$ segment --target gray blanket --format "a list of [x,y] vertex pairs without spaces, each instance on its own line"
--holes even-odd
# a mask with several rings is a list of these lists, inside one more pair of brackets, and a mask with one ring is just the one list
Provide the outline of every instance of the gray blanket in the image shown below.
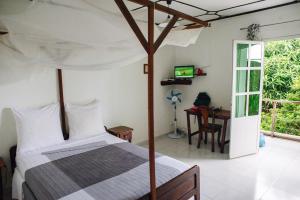
[[[25,192],[25,199],[34,196],[37,200],[64,199],[72,199],[77,200],[90,199],[119,200],[146,199],[149,192],[149,173],[148,150],[126,142],[117,144],[107,145],[104,141],[90,144],[43,153],[52,161],[30,169],[25,172],[25,183],[23,187]],[[180,174],[180,171],[171,167],[157,163],[156,168],[157,185],[159,186]],[[156,159],[162,155],[156,154]],[[30,197],[29,193],[33,194]]]

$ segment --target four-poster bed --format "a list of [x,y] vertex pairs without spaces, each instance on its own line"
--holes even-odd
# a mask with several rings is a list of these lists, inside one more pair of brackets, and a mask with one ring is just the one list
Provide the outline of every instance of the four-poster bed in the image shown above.
[[[123,0],[114,0],[130,26],[136,35],[141,44],[148,55],[148,133],[149,149],[148,154],[150,173],[150,193],[140,199],[149,199],[153,200],[160,199],[170,199],[174,200],[178,199],[186,200],[195,197],[195,199],[200,199],[200,186],[199,167],[195,166],[187,170],[185,170],[174,178],[172,178],[157,187],[157,181],[161,182],[160,177],[156,177],[156,164],[157,154],[155,153],[154,140],[154,90],[153,86],[154,62],[154,55],[157,50],[173,27],[177,20],[181,18],[192,22],[193,23],[185,28],[190,29],[202,27],[207,27],[208,23],[180,12],[147,0],[129,0],[129,1],[148,7],[148,39],[146,39],[132,16],[126,6]],[[169,23],[159,36],[155,42],[154,40],[154,11],[157,10],[174,16]],[[58,87],[59,91],[62,129],[65,139],[69,137],[66,129],[65,111],[64,104],[63,83],[62,70],[58,68]],[[31,180],[31,184],[35,185],[39,178],[31,175],[36,168],[39,170],[40,166],[34,166],[34,167],[27,169],[28,180]],[[30,193],[33,188],[28,187],[28,184],[22,187],[26,193]],[[43,190],[47,190],[47,187],[44,187]],[[42,166],[47,165],[45,162]]]
[[[193,28],[204,27],[208,26],[208,23],[196,18],[153,2],[148,0],[128,0],[131,2],[139,4],[148,8],[148,42],[147,42],[132,16],[123,1],[124,0],[115,0],[120,10],[136,35],[145,50],[148,54],[148,136],[149,150],[150,172],[150,179],[151,199],[153,200],[157,199],[156,183],[155,170],[155,156],[154,133],[154,104],[153,106],[154,98],[153,84],[154,66],[154,55],[156,51],[159,47],[178,19],[181,18],[193,22],[190,26]],[[168,14],[173,15],[173,17],[156,41],[154,43],[154,9]],[[196,199],[200,198],[199,195],[195,194]],[[182,197],[177,197],[173,199],[181,199]],[[199,185],[195,185],[197,186],[199,191]]]

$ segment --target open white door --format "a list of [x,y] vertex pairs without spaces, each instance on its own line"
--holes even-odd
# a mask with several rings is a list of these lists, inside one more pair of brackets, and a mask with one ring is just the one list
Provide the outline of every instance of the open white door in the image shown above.
[[258,152],[259,137],[262,99],[263,67],[264,49],[263,42],[253,41],[234,41],[233,56],[233,76],[232,93],[231,124],[230,147],[230,151],[229,155],[230,159],[247,155],[254,154]]

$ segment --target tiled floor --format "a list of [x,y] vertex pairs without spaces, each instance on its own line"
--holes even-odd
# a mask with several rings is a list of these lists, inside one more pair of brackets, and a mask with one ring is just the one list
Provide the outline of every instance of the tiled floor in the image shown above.
[[260,152],[256,155],[249,156],[231,160],[227,160],[228,154],[220,154],[219,152],[212,153],[210,150],[210,144],[202,145],[200,149],[196,149],[196,141],[193,141],[193,145],[187,145],[187,138],[176,140],[172,140],[165,136],[156,139],[156,151],[175,158],[191,165],[200,165],[201,196],[201,200],[291,200],[300,200],[300,143],[279,139],[266,137],[266,147],[260,149]]

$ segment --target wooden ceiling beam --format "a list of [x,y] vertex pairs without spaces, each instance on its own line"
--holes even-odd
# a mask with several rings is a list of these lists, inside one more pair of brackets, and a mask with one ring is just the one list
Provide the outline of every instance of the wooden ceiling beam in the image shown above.
[[134,32],[138,39],[142,45],[146,52],[148,52],[148,43],[143,34],[138,26],[136,22],[127,8],[127,7],[123,1],[124,0],[115,0],[116,3],[123,15]]
[[[205,26],[200,25],[196,23],[191,23],[183,25],[186,26],[185,30],[188,29],[194,29],[203,27]],[[205,27],[212,27],[211,26],[211,25],[209,22],[208,26]]]
[[174,26],[177,21],[179,17],[178,16],[174,16],[168,24],[160,35],[157,39],[154,44],[154,52],[156,52],[159,47],[168,34]]
[[195,29],[201,28],[204,26],[200,25],[196,24],[197,25],[193,24],[195,25],[187,25],[184,29],[184,30]]
[[178,16],[180,18],[193,22],[197,24],[199,24],[205,27],[209,26],[209,23],[205,21],[203,21],[199,19],[181,12],[178,11],[167,7],[157,3],[147,0],[128,0],[128,1],[139,4],[145,6],[154,6],[154,9],[160,11],[174,16]]

